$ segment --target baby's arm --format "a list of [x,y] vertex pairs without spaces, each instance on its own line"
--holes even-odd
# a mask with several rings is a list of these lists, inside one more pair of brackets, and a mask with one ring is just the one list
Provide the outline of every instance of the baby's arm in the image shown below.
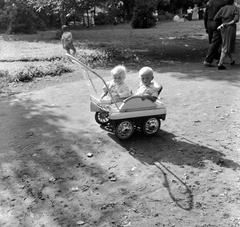
[[110,83],[109,82],[105,83],[107,84],[108,88],[105,86],[102,88],[103,92],[100,98],[101,99],[105,97],[108,93],[108,89],[110,85]]
[[107,89],[103,89],[103,92],[100,98],[101,99],[105,97],[108,93]]
[[150,95],[145,94],[147,95],[142,95],[142,98],[143,100],[147,98],[148,99],[152,101],[153,102],[155,102],[157,99],[158,98]]

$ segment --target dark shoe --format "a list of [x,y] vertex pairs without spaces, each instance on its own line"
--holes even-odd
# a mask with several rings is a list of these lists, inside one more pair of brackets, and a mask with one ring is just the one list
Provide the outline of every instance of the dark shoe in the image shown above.
[[220,63],[218,65],[218,69],[221,70],[227,69],[226,68],[226,67]]
[[205,61],[204,60],[203,65],[207,67],[211,67],[211,63]]
[[235,60],[231,60],[230,63],[230,65],[234,65],[235,64]]

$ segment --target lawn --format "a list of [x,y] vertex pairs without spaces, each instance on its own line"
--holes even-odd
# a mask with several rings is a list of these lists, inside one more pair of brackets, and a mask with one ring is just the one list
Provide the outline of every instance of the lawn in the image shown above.
[[[124,64],[129,67],[144,64],[144,63],[160,65],[193,61],[199,61],[199,58],[203,58],[207,47],[206,36],[202,21],[178,23],[170,21],[158,22],[156,27],[149,29],[132,29],[129,24],[121,24],[117,26],[103,26],[88,28],[80,28],[72,29],[75,44],[78,52],[77,57],[82,61],[92,67],[111,67],[117,64]],[[58,35],[60,30],[49,30],[47,31],[39,31],[38,33],[30,35],[10,35],[2,34],[1,37],[0,49],[2,53],[0,59],[1,78],[5,81],[25,81],[37,77],[41,77],[45,75],[54,75],[54,70],[59,71],[59,67],[64,69],[61,73],[74,71],[74,67],[65,59],[65,50],[63,50]]]
[[[122,24],[115,26],[99,26],[88,28],[83,27],[72,29],[75,44],[77,48],[77,55],[78,59],[94,68],[99,67],[108,68],[118,64],[124,64],[130,68],[146,64],[154,66],[169,65],[203,61],[205,55],[208,47],[207,35],[204,28],[203,21],[187,21],[179,23],[171,21],[159,21],[155,28],[145,29],[132,29],[130,24]],[[75,70],[74,66],[67,60],[59,38],[59,30],[48,30],[46,31],[40,31],[35,34],[27,35],[9,35],[3,34],[0,36],[1,40],[0,47],[1,52],[0,61],[0,75],[1,81],[25,81],[37,77],[60,75],[65,72],[71,72]],[[63,69],[62,72],[59,68]]]

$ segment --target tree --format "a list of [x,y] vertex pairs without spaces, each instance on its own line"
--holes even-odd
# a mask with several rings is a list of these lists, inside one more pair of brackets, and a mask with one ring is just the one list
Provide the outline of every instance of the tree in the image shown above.
[[132,25],[133,28],[148,28],[152,27],[156,25],[156,20],[153,15],[154,11],[155,12],[157,4],[157,1],[153,0],[147,0],[149,1],[141,0],[136,0],[133,14]]
[[50,9],[50,11],[54,13],[59,14],[61,23],[62,25],[66,23],[66,15],[69,14],[79,13],[84,14],[82,13],[86,12],[93,7],[100,5],[107,2],[107,0],[27,0],[28,4],[32,5],[37,11],[45,10],[46,8]]

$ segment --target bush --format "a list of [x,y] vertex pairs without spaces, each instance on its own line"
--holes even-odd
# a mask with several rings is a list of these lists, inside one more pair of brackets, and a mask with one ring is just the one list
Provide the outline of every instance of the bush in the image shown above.
[[10,16],[8,14],[7,15],[5,11],[1,10],[0,11],[0,30],[2,31],[6,31],[8,28],[10,21]]
[[11,19],[12,21],[10,33],[24,33],[28,34],[35,33],[37,27],[34,21],[35,21],[36,17],[33,11],[34,10],[32,10],[26,6],[22,5],[18,6],[12,13],[13,14]]
[[154,10],[155,10],[153,6],[149,3],[144,1],[139,1],[137,5],[135,7],[131,24],[133,28],[147,28],[154,27],[156,24],[156,20],[153,14]]
[[51,77],[63,75],[61,74],[66,73],[74,71],[60,61],[56,61],[46,67],[29,65],[24,67],[24,68],[14,72],[12,75],[12,78],[9,80],[12,82],[20,82],[18,81],[25,82],[31,81],[35,78],[41,78],[47,76],[51,76]]
[[110,23],[108,15],[105,13],[97,13],[99,14],[95,16],[95,25],[105,25]]

